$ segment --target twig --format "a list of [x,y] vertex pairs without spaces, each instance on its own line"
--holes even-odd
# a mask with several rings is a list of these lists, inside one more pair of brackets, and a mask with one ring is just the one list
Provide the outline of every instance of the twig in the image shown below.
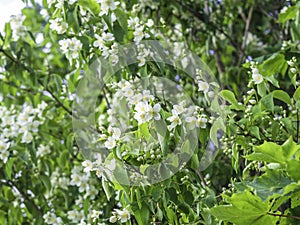
[[196,172],[201,181],[203,185],[203,186],[207,186],[207,184],[200,171],[198,170],[196,170]]
[[242,52],[241,50],[241,55],[240,55],[238,64],[239,66],[242,62],[242,60],[245,54],[245,49],[248,37],[249,28],[252,17],[254,6],[252,5],[249,10],[248,15],[245,26],[244,37],[243,35],[243,40],[241,48]]
[[292,218],[300,220],[300,217],[298,216],[289,215],[283,214],[279,214],[268,212],[266,213],[269,215],[281,217]]
[[1,183],[12,188],[15,188],[20,194],[24,199],[26,201],[41,215],[43,215],[43,213],[39,207],[35,204],[33,200],[30,199],[28,195],[19,188],[13,181],[9,180],[6,182],[5,183],[2,179],[1,182]]
[[220,32],[228,39],[232,46],[233,46],[241,51],[240,47],[239,47],[233,39],[221,28],[215,25],[214,23],[210,22],[208,18],[203,14],[196,11],[192,8],[185,4],[184,1],[180,0],[174,0],[185,9],[189,11],[192,14],[198,19],[206,24],[211,26],[215,29]]

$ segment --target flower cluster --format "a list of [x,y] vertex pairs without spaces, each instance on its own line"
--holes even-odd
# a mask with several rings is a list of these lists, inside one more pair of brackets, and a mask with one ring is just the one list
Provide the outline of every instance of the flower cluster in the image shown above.
[[59,34],[63,34],[67,31],[68,27],[68,24],[65,22],[64,22],[62,18],[57,18],[49,21],[50,25],[50,29],[51,29],[55,31]]
[[292,74],[297,74],[298,70],[297,63],[296,65],[297,61],[296,57],[293,57],[291,60],[287,61],[287,63],[290,67],[290,70]]
[[118,220],[122,223],[126,223],[130,218],[130,212],[126,209],[121,210],[119,209],[114,209],[113,215],[109,218],[109,222],[112,223],[114,223],[118,221]]
[[72,59],[78,59],[80,51],[81,51],[82,47],[82,43],[76,38],[74,37],[70,39],[64,39],[59,41],[60,47],[63,52],[69,60],[71,63],[72,61]]
[[263,82],[264,78],[263,77],[259,72],[259,70],[254,62],[251,62],[251,69],[252,79],[255,84],[259,84]]
[[10,21],[10,25],[13,32],[13,38],[16,40],[22,37],[25,33],[25,27],[23,25],[24,19],[25,21],[25,16],[23,15],[14,15],[16,16],[12,16]]
[[47,105],[43,101],[37,108],[33,108],[33,107],[27,104],[23,104],[22,110],[18,111],[13,106],[10,110],[3,106],[0,106],[0,115],[1,119],[0,128],[1,133],[0,138],[0,159],[5,163],[6,163],[10,154],[9,150],[14,148],[16,144],[13,140],[18,137],[21,137],[19,141],[23,144],[28,144],[32,142],[35,136],[38,132],[38,127],[44,122],[44,118],[42,114]]

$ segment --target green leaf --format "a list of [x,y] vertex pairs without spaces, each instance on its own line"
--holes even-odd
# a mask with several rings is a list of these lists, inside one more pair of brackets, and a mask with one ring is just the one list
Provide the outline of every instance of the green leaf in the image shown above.
[[289,8],[284,12],[279,14],[278,17],[278,22],[280,23],[284,23],[289,20],[294,19],[295,19],[297,13],[299,9],[299,6],[296,5],[294,6],[287,7]]
[[273,94],[272,93],[265,96],[260,100],[262,104],[268,112],[269,111],[274,112],[274,107]]
[[258,178],[257,178],[253,181],[248,183],[247,185],[255,189],[256,194],[263,200],[265,200],[269,197],[273,196],[274,194],[277,195],[281,195],[284,193],[284,189],[287,185],[291,183],[290,178],[289,180],[286,176],[285,177],[281,171],[273,170],[269,170],[264,174]]
[[234,93],[228,90],[224,90],[219,93],[219,94],[222,98],[231,104],[230,108],[236,110],[244,110],[245,107],[243,105],[239,105],[238,102],[235,97]]
[[138,134],[139,138],[145,138],[147,141],[150,137],[150,134],[148,126],[148,123],[144,123],[140,125],[139,124],[138,130]]
[[48,176],[44,175],[40,175],[39,177],[41,180],[43,184],[46,188],[49,193],[51,189],[51,185],[50,178]]
[[142,204],[142,208],[141,209],[137,209],[133,210],[134,212],[135,219],[137,220],[138,225],[147,225],[149,224],[150,216],[150,212],[146,204]]
[[261,83],[257,85],[258,94],[262,97],[264,97],[266,94],[266,87],[264,82]]
[[273,91],[273,97],[282,101],[289,105],[291,105],[291,99],[289,95],[285,91],[281,90],[277,90]]
[[250,134],[254,135],[254,136],[260,140],[261,139],[260,135],[259,128],[258,126],[254,126],[249,128]]
[[267,162],[284,163],[285,160],[284,159],[282,147],[272,142],[267,142],[265,141],[262,145],[254,147],[254,153],[244,157],[250,160],[264,161]]
[[5,167],[5,171],[6,175],[9,180],[11,179],[12,172],[12,168],[14,164],[14,160],[15,162],[16,158],[12,157],[6,162]]
[[300,179],[300,161],[298,161],[294,159],[290,161],[287,164],[287,172],[290,177],[295,180],[299,181]]
[[264,202],[258,197],[252,194],[248,191],[243,192],[245,193],[234,194],[226,200],[232,205],[224,205],[215,207],[210,210],[212,214],[220,220],[233,223],[236,225],[257,225],[270,224],[274,224],[277,219],[267,214],[268,208],[268,204]]
[[300,100],[300,87],[298,87],[294,93],[293,97],[296,101]]
[[99,14],[101,9],[100,10],[100,5],[98,4],[96,0],[79,0],[77,1],[78,5],[79,5],[85,9],[89,10],[90,11],[95,15],[98,15]]
[[110,192],[110,188],[108,184],[105,180],[106,179],[102,179],[102,186],[106,196],[107,200],[111,200],[110,199],[112,195],[111,190]]
[[286,161],[290,160],[294,155],[300,148],[300,145],[298,145],[293,141],[293,137],[292,136],[282,145],[283,153],[284,157]]
[[[259,66],[259,68],[261,72],[264,76],[273,76],[271,75],[282,73],[280,74],[284,75],[288,67],[284,56],[285,55],[276,53],[263,62],[263,64]],[[277,66],[274,66],[275,65]]]

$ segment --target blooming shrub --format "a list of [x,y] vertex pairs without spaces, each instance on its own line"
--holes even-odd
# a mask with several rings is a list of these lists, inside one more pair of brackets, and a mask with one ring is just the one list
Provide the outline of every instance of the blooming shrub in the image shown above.
[[299,103],[300,99],[299,76],[299,30],[300,6],[297,1],[183,1],[45,0],[40,3],[30,2],[20,15],[12,16],[0,36],[1,73],[0,78],[0,224],[133,224],[240,224],[298,224],[300,219],[300,202]]

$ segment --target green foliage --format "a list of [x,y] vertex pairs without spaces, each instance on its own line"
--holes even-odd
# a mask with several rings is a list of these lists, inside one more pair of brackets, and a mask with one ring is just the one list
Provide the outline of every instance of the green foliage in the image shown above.
[[[299,224],[300,218],[300,125],[299,118],[300,100],[299,73],[300,7],[297,1],[268,0],[264,1],[237,1],[231,0],[215,1],[193,0],[147,1],[45,0],[40,4],[23,0],[29,4],[22,10],[22,16],[11,17],[0,36],[0,224],[16,225],[23,224],[94,224],[161,225],[202,224],[208,225],[227,224],[246,225]],[[142,40],[156,40],[175,48],[176,58],[174,65],[152,61],[157,57],[167,59],[171,54],[158,46],[155,55],[141,44]],[[203,60],[202,71],[193,71],[191,62],[186,60],[187,48]],[[113,73],[115,65],[132,56],[134,51],[140,53],[137,63],[119,68]],[[129,53],[119,52],[119,46],[134,42],[138,47]],[[151,78],[166,78],[173,85],[160,88]],[[169,100],[179,90],[185,93],[189,102]],[[164,178],[153,184],[141,183],[145,176]],[[138,102],[143,103],[150,118],[143,119],[143,109],[136,107]],[[104,59],[101,69],[93,67],[101,55]],[[89,73],[95,73],[97,80],[84,80]],[[213,81],[209,80],[209,74],[215,74]],[[99,93],[94,94],[95,86],[99,89]],[[196,105],[194,110],[187,104]],[[76,127],[82,128],[81,132],[76,131]],[[188,70],[194,77],[187,76]],[[224,89],[217,92],[219,85]],[[86,126],[87,121],[94,126]],[[97,86],[100,80],[101,88]]]

